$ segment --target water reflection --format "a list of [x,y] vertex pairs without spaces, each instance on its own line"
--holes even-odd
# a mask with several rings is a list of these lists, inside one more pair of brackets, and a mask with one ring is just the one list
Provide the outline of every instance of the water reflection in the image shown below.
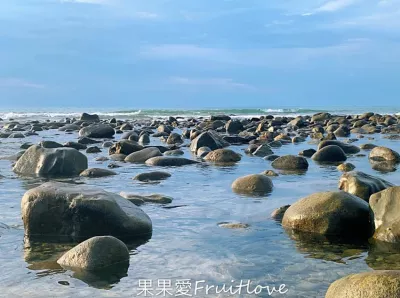
[[400,270],[400,244],[396,244],[378,241],[373,239],[371,242],[371,248],[365,261],[369,267],[375,270]]
[[285,228],[286,232],[291,239],[295,241],[296,248],[301,253],[305,255],[309,258],[319,259],[332,262],[346,264],[348,261],[360,258],[368,251],[368,242],[356,239],[340,238],[333,236],[327,236],[315,234],[296,231]]

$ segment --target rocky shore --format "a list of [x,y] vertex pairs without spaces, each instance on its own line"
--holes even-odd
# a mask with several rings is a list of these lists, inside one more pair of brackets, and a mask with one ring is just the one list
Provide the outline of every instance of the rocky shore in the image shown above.
[[[267,197],[276,191],[274,180],[283,175],[306,175],[309,170],[328,165],[342,173],[335,191],[329,188],[301,198],[293,191],[295,202],[275,210],[269,220],[275,219],[292,239],[312,237],[335,243],[357,242],[393,246],[400,243],[400,187],[389,176],[398,169],[400,162],[400,144],[400,115],[381,115],[371,112],[360,115],[334,115],[326,113],[294,117],[276,117],[269,115],[247,119],[234,118],[227,115],[215,115],[205,118],[177,118],[142,120],[101,119],[96,115],[83,113],[80,119],[64,119],[57,121],[0,121],[0,158],[10,161],[14,173],[21,179],[29,178],[41,179],[42,184],[27,191],[20,202],[26,243],[64,243],[77,245],[59,256],[57,262],[61,267],[82,274],[96,274],[117,266],[121,277],[125,276],[129,266],[129,248],[136,247],[151,239],[153,233],[152,216],[140,209],[147,204],[157,204],[156,208],[179,208],[169,196],[161,194],[117,193],[80,183],[80,179],[107,179],[111,176],[117,176],[119,167],[129,172],[129,165],[140,164],[147,167],[147,171],[132,175],[133,180],[141,184],[167,183],[177,167],[234,167],[241,163],[244,156],[250,156],[266,166],[264,171],[236,177],[231,183],[231,191],[244,197],[255,198]],[[326,293],[326,297],[400,297],[400,270],[377,270],[344,277],[334,282]],[[387,179],[360,171],[348,159],[353,157],[366,160],[373,171],[386,174]],[[19,139],[20,151],[5,157],[2,153],[1,139]],[[70,138],[67,142],[43,139],[37,143],[30,143],[30,136],[40,136],[44,131]],[[245,230],[252,227],[247,222],[232,222],[214,223],[221,229]],[[282,147],[294,147],[300,143],[309,145],[307,149],[283,155],[275,153]],[[376,136],[394,141],[389,148],[375,142]],[[97,153],[96,161],[108,167],[89,167],[89,160]]]

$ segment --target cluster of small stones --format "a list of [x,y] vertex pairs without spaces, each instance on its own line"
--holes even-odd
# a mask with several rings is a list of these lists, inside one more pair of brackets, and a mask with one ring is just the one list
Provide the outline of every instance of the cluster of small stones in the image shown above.
[[[342,237],[357,237],[392,243],[400,243],[400,204],[396,198],[400,197],[400,188],[388,181],[355,170],[355,166],[345,161],[351,155],[361,158],[367,155],[372,169],[381,172],[395,171],[400,163],[400,155],[395,150],[366,142],[358,147],[352,143],[364,139],[373,140],[373,134],[381,133],[391,140],[400,140],[400,116],[371,114],[338,116],[327,113],[319,113],[312,116],[286,117],[265,116],[248,119],[238,119],[225,115],[215,115],[208,118],[174,118],[151,120],[146,119],[123,121],[115,119],[102,120],[97,115],[83,114],[80,119],[67,119],[59,122],[49,121],[45,122],[33,121],[22,123],[15,121],[3,122],[0,134],[0,138],[25,138],[47,130],[55,130],[67,134],[79,134],[79,138],[62,144],[51,141],[43,141],[39,144],[25,143],[21,145],[21,151],[12,156],[5,157],[12,161],[14,172],[21,176],[66,177],[101,178],[118,174],[113,169],[130,164],[145,164],[151,167],[166,168],[204,164],[229,166],[240,162],[244,153],[271,166],[262,173],[251,173],[232,182],[232,191],[247,196],[265,196],[273,191],[275,177],[306,172],[310,168],[324,164],[336,166],[343,174],[338,184],[339,190],[315,193],[294,203],[275,210],[271,217],[282,222],[283,229],[290,231]],[[67,236],[81,243],[63,256],[57,261],[64,267],[91,270],[103,269],[112,264],[129,262],[129,252],[124,243],[126,234],[132,240],[144,235],[151,236],[152,228],[150,219],[137,205],[148,203],[172,203],[172,198],[161,195],[146,195],[122,193],[118,195],[77,186],[72,190],[61,184],[49,182],[26,193],[21,203],[25,232],[28,237],[43,234]],[[332,284],[325,297],[400,297],[400,271],[377,271],[347,277]],[[59,208],[78,204],[82,215],[91,214],[90,223],[77,223],[71,218],[61,220],[54,205],[66,204]],[[139,183],[153,183],[168,180],[171,175],[168,171],[158,170],[138,173],[132,178]],[[279,156],[273,153],[276,148],[308,141],[311,147],[294,155]],[[115,235],[109,233],[109,228],[101,224],[104,214],[98,213],[91,202],[94,198],[110,210]],[[108,161],[110,169],[88,168],[88,156],[94,154],[98,162]],[[223,222],[219,226],[232,229],[248,229],[250,224],[236,222]],[[152,138],[159,138],[164,146],[151,146]],[[35,209],[35,199],[48,207]],[[235,149],[235,145],[247,145],[243,153]],[[189,150],[191,158],[181,157]],[[97,156],[106,151],[109,156]],[[81,235],[72,234],[77,230],[81,231]],[[40,229],[46,221],[48,227]],[[44,209],[53,211],[50,215]]]

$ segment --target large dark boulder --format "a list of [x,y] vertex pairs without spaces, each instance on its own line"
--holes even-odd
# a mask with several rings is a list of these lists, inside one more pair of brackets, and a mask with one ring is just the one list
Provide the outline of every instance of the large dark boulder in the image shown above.
[[22,199],[21,205],[22,217],[26,235],[29,239],[33,239],[46,237],[54,241],[81,241],[95,236],[110,235],[128,241],[151,237],[152,225],[150,218],[139,208],[117,194],[107,192],[96,187],[56,182],[48,182],[26,192]]
[[307,159],[303,157],[299,156],[291,155],[287,155],[279,157],[272,162],[271,166],[275,168],[276,169],[292,171],[305,170],[307,170],[309,165]]
[[331,145],[335,145],[340,147],[346,154],[355,154],[360,152],[360,148],[354,145],[348,144],[335,140],[326,140],[319,143],[318,150]]
[[190,148],[191,151],[196,153],[199,148],[204,147],[208,147],[212,150],[220,149],[229,146],[229,143],[223,140],[222,138],[217,132],[210,130],[211,131],[204,132],[202,133],[194,139],[193,139],[191,143]]
[[114,136],[115,132],[114,128],[107,124],[92,124],[83,128],[79,131],[79,135],[82,137],[97,138],[111,138]]
[[88,167],[88,161],[86,156],[75,149],[71,148],[61,148],[49,149],[43,148],[37,145],[33,145],[27,149],[23,155],[19,158],[13,169],[14,172],[21,175],[32,176],[40,176],[49,177],[58,176],[62,177],[71,176],[77,176]]
[[335,145],[329,145],[327,146],[322,148],[317,151],[312,157],[313,160],[319,162],[323,163],[325,162],[329,163],[342,162],[347,160],[347,158],[345,152],[339,146]]

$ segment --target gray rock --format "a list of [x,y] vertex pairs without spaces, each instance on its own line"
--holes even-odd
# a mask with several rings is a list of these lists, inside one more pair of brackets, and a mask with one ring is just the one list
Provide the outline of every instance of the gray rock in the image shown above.
[[183,151],[180,149],[177,149],[173,150],[169,150],[165,152],[164,153],[165,156],[177,156],[184,155],[184,151]]
[[83,113],[80,118],[81,121],[98,122],[100,121],[100,119],[98,115],[94,114]]
[[208,153],[204,158],[204,160],[213,162],[218,163],[233,163],[237,162],[241,160],[241,156],[237,153],[232,150],[228,149],[218,149]]
[[260,174],[254,174],[242,177],[237,179],[233,182],[232,187],[233,191],[240,194],[247,194],[259,196],[263,196],[271,192],[273,188],[273,184],[270,178],[264,175]]
[[400,219],[399,215],[400,209],[400,186],[394,186],[386,189],[380,192],[373,194],[370,198],[370,203],[371,209],[374,215],[375,232],[373,237],[380,241],[394,243],[400,243]]
[[197,156],[198,158],[202,158],[206,156],[210,151],[211,153],[211,149],[207,147],[202,147],[198,149],[197,152]]
[[70,141],[70,142],[65,143],[64,146],[65,147],[72,148],[78,150],[82,150],[87,149],[87,146],[83,144],[78,144],[80,143]]
[[166,143],[169,144],[182,144],[183,142],[181,135],[177,133],[171,133],[168,137]]
[[191,151],[196,153],[199,148],[204,147],[208,147],[212,150],[220,149],[229,146],[229,143],[225,141],[214,131],[210,130],[211,131],[204,132],[202,133],[194,139],[191,143],[190,149]]
[[354,145],[348,144],[335,140],[326,140],[319,143],[318,150],[320,150],[325,147],[332,145],[334,145],[338,146],[347,154],[355,154],[360,152],[360,148]]
[[23,155],[18,160],[13,169],[15,173],[30,176],[77,176],[88,167],[88,161],[86,156],[75,149],[69,148],[62,148],[48,149],[35,145],[27,149]]
[[121,191],[120,195],[136,205],[140,205],[146,203],[167,204],[171,203],[174,200],[171,197],[159,194],[145,195],[129,194]]
[[243,130],[244,128],[242,123],[238,120],[230,120],[225,124],[226,132],[229,134],[237,134]]
[[127,156],[128,155],[122,154],[113,154],[109,156],[110,160],[115,161],[124,161]]
[[26,236],[31,239],[46,237],[63,241],[81,241],[94,236],[110,235],[126,241],[142,239],[150,237],[152,232],[152,223],[146,213],[117,194],[110,193],[95,187],[56,182],[48,182],[26,192],[22,199],[21,205],[22,215]]
[[359,171],[352,171],[343,174],[340,179],[339,184],[339,189],[359,197],[368,202],[372,194],[379,192],[385,189],[393,186],[393,184],[383,179],[369,175]]
[[115,175],[117,175],[117,173],[113,171],[105,169],[97,168],[89,168],[91,169],[87,169],[80,174],[81,177],[97,178],[110,176]]
[[109,153],[110,155],[115,154],[120,154],[129,155],[132,153],[142,150],[144,147],[138,144],[137,142],[129,140],[121,140],[114,144],[109,148]]
[[287,156],[282,156],[274,160],[271,165],[273,167],[276,169],[292,171],[303,170],[307,170],[309,165],[307,160],[303,157],[292,155],[285,155]]
[[345,192],[320,192],[311,195],[298,201],[290,206],[285,213],[283,218],[282,225],[286,228],[304,232],[326,235],[330,235],[342,237],[359,237],[363,239],[368,239],[372,231],[372,227],[370,223],[370,213],[368,203],[361,199],[355,196]]
[[271,214],[271,218],[272,218],[277,221],[281,222],[285,213],[287,210],[291,205],[286,205],[281,207],[280,207],[274,210]]
[[199,162],[185,158],[179,157],[175,157],[157,156],[159,157],[155,157],[148,159],[145,163],[148,165],[152,166],[171,167],[181,166],[193,164],[197,164]]
[[106,124],[93,124],[83,128],[79,131],[79,135],[82,137],[97,138],[110,138],[114,136],[115,132],[115,131],[110,125]]
[[148,147],[150,148],[145,148],[139,151],[137,151],[126,156],[125,161],[131,163],[145,163],[148,159],[159,156],[162,156],[162,154],[158,148],[154,147]]
[[45,141],[41,141],[39,145],[44,148],[50,149],[57,148],[65,147],[61,144],[53,141],[49,141],[47,140]]
[[137,180],[143,182],[148,182],[164,180],[172,176],[171,175],[171,174],[167,172],[155,171],[154,172],[142,173],[138,174],[132,179]]
[[270,145],[264,144],[263,144],[259,146],[253,153],[254,156],[263,157],[274,154],[273,153],[273,152],[269,146]]
[[343,162],[347,160],[347,158],[345,152],[339,146],[335,145],[330,145],[318,150],[312,157],[313,160],[319,162],[326,162],[330,163],[339,162]]
[[316,150],[314,149],[307,149],[302,151],[298,154],[301,156],[308,157],[312,157],[316,152]]
[[120,240],[111,236],[95,236],[77,245],[67,252],[57,260],[57,263],[66,269],[80,269],[90,271],[96,271],[106,269],[116,265],[122,266],[125,264],[129,264],[129,259],[130,257],[128,247]]
[[100,148],[96,146],[91,146],[93,147],[90,147],[86,149],[86,153],[90,154],[99,153],[101,152],[101,149]]

